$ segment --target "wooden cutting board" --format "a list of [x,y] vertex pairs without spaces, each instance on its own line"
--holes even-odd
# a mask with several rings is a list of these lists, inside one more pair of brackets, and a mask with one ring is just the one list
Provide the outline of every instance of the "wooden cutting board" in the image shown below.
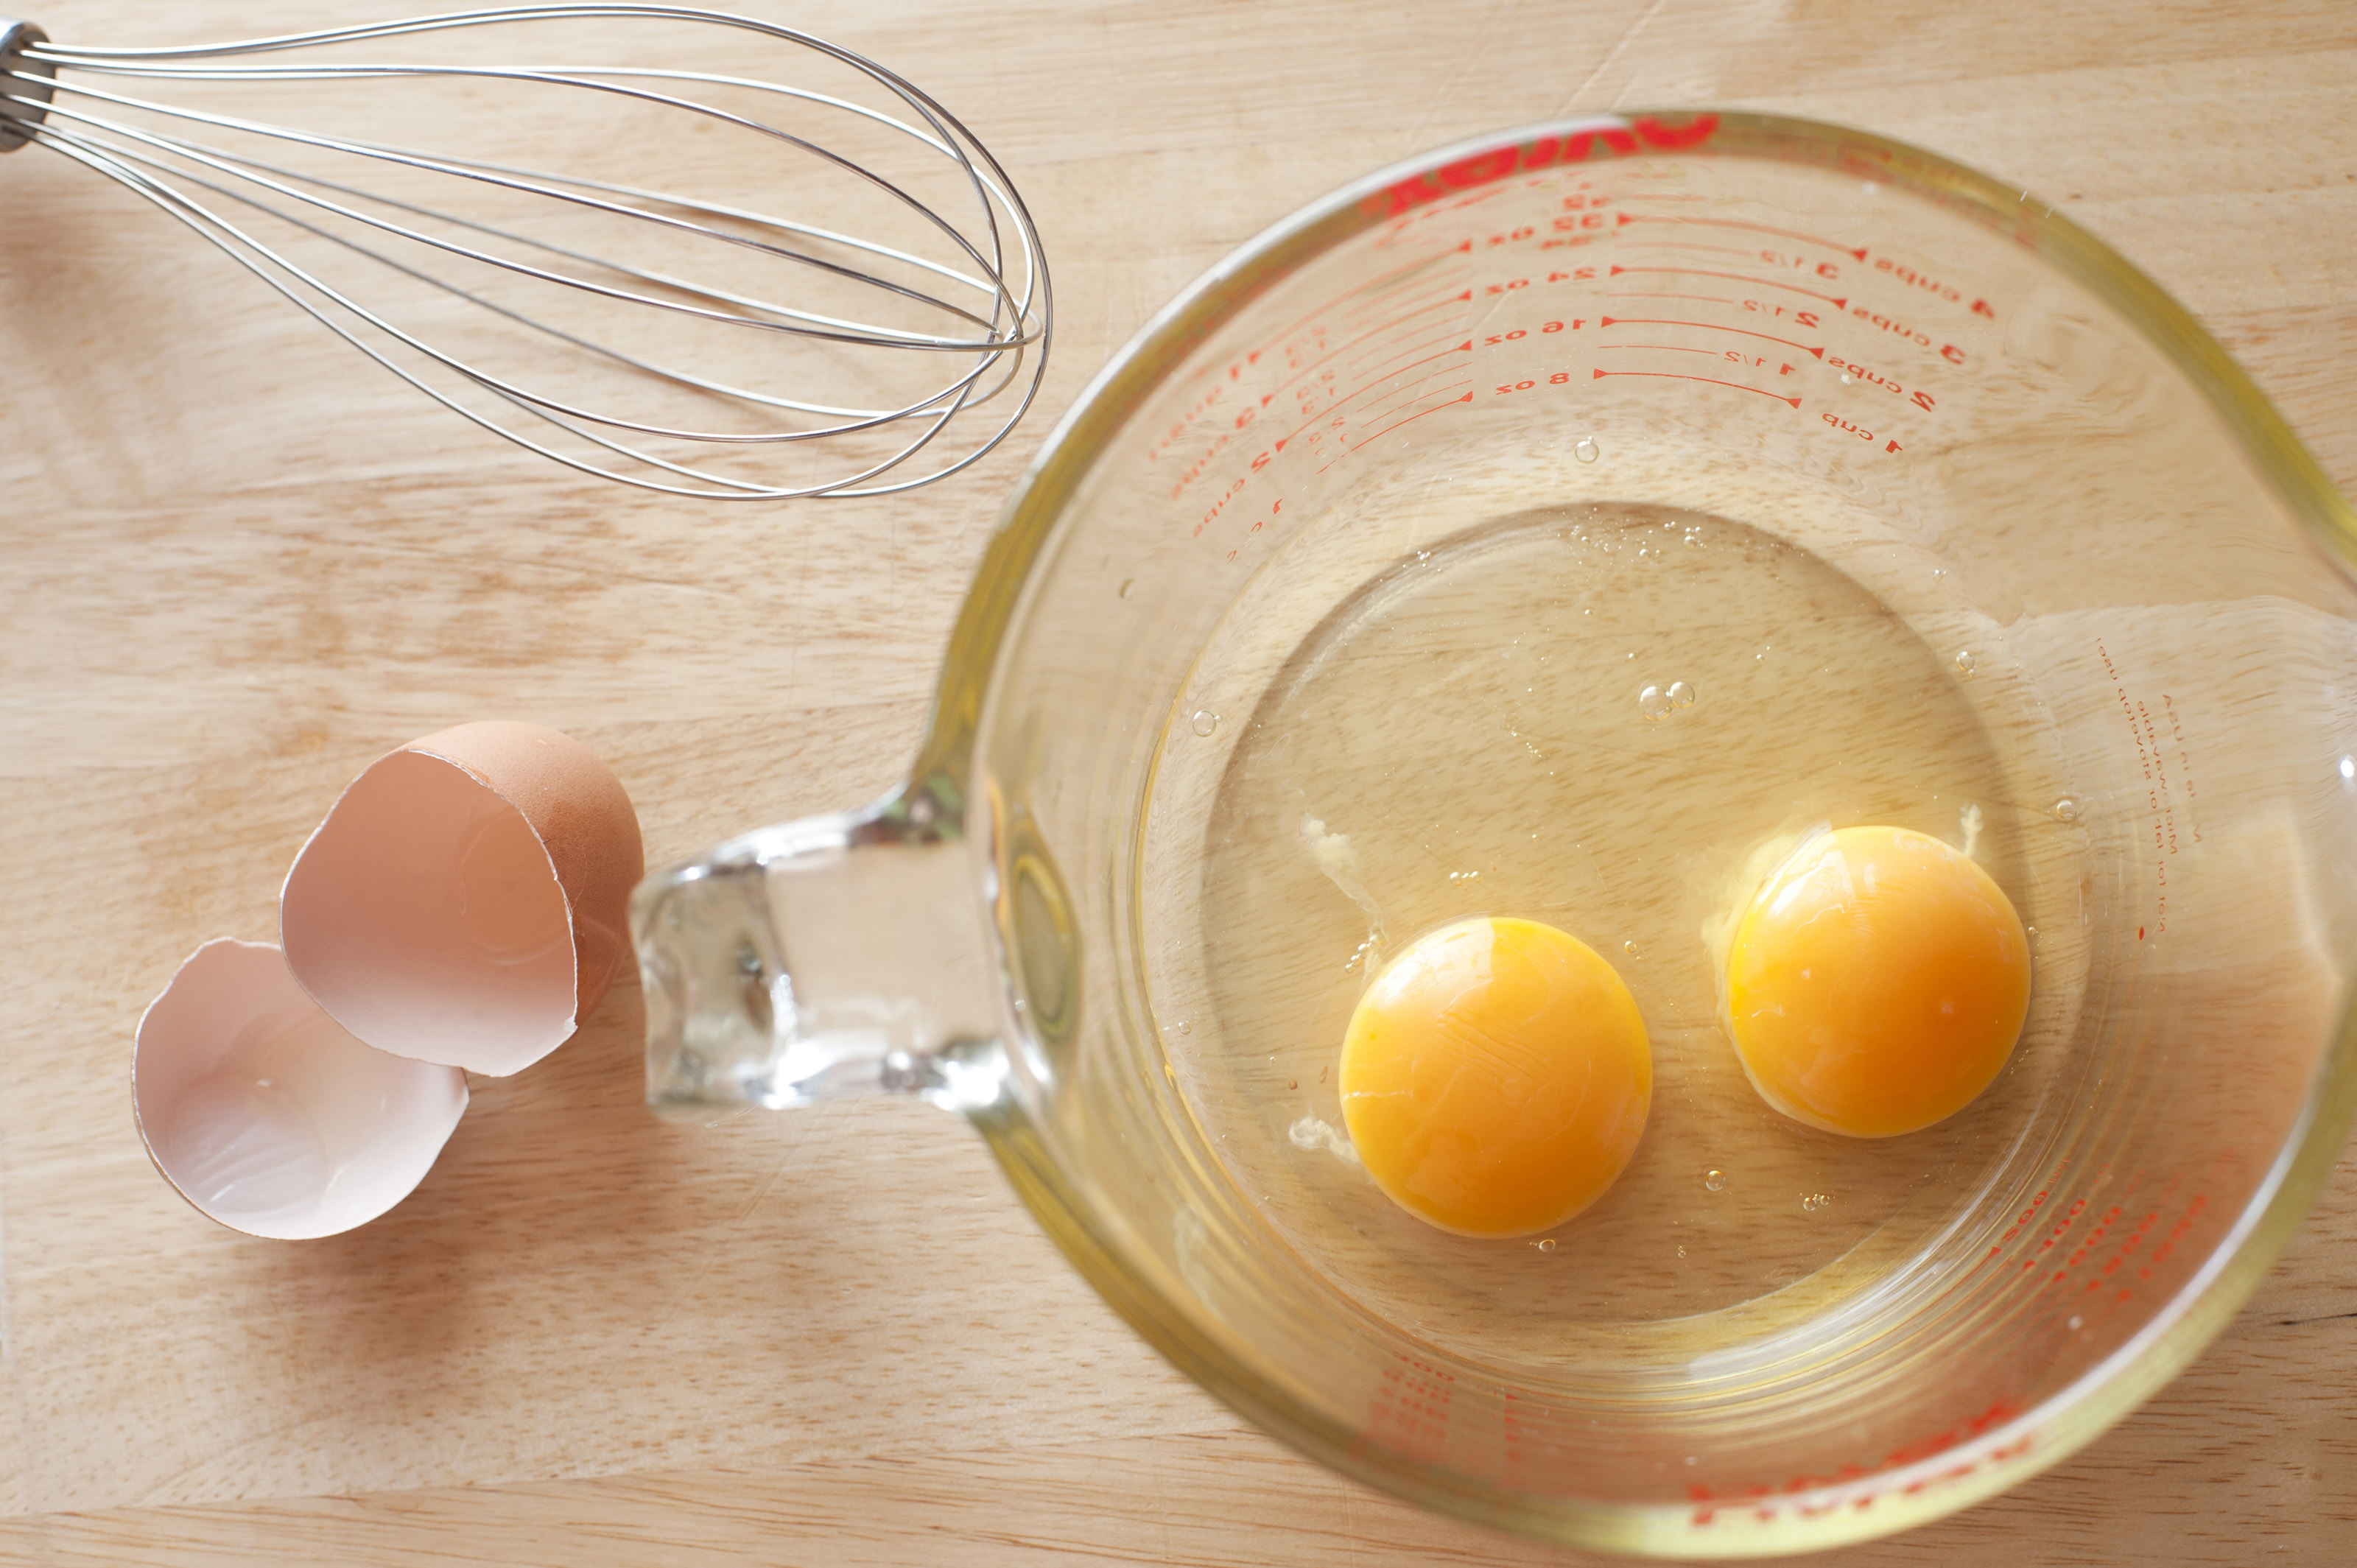
[[[132,1129],[124,1067],[139,1010],[200,940],[272,936],[278,876],[342,782],[391,745],[470,716],[534,718],[597,746],[637,798],[654,863],[737,829],[873,797],[907,758],[962,588],[1016,471],[1089,375],[1178,287],[1264,224],[1361,171],[1465,134],[1583,108],[1714,103],[1851,121],[2020,182],[2107,238],[2188,305],[2240,357],[2345,489],[2357,489],[2357,14],[2341,0],[2158,10],[2137,1],[1909,8],[1847,0],[1434,0],[1426,3],[747,4],[884,59],[947,102],[1001,156],[1033,209],[1056,268],[1060,341],[1033,423],[985,465],[911,497],[826,506],[695,510],[545,472],[451,424],[134,199],[37,149],[0,158],[0,924],[8,944],[0,1003],[0,1562],[38,1563],[1519,1563],[1580,1560],[1417,1513],[1329,1475],[1258,1435],[1148,1352],[1051,1252],[964,1127],[916,1104],[853,1104],[704,1130],[657,1125],[639,1107],[636,988],[619,987],[571,1047],[518,1079],[486,1081],[440,1165],[402,1208],[342,1239],[295,1246],[244,1240],[200,1219],[156,1178]],[[1826,1559],[1848,1564],[2346,1563],[2357,1528],[2357,1165],[2351,1160],[2254,1303],[2185,1378],[2092,1449],[2010,1495],[1920,1532]],[[38,19],[84,44],[228,38],[374,17],[369,0],[50,0]]]

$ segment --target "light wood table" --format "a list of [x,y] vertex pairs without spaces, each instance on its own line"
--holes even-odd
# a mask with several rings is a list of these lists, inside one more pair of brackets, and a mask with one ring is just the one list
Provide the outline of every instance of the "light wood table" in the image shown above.
[[[1018,466],[1092,372],[1168,295],[1260,226],[1361,171],[1464,134],[1582,108],[1709,102],[1846,120],[1938,150],[2042,193],[2148,269],[2240,356],[2346,490],[2357,486],[2357,11],[2341,0],[2244,5],[1880,4],[1868,0],[1319,0],[1305,3],[747,3],[892,63],[968,119],[1030,199],[1057,269],[1060,336],[1041,410],[992,461],[931,490],[874,504],[696,510],[571,479],[469,435],[313,330],[156,215],[46,154],[0,160],[0,922],[6,940],[0,1058],[0,1561],[38,1563],[1532,1563],[1577,1559],[1422,1515],[1324,1473],[1249,1429],[1149,1352],[1053,1253],[963,1128],[917,1104],[862,1103],[699,1131],[658,1125],[639,1106],[637,989],[619,987],[576,1043],[514,1079],[478,1081],[473,1110],[415,1197],[375,1225],[321,1243],[255,1242],[205,1222],[157,1180],[134,1135],[124,1069],[140,1009],[200,940],[271,937],[282,870],[343,781],[391,745],[470,716],[527,716],[583,736],[624,777],[660,863],[732,830],[871,797],[908,756],[960,591]],[[2350,1161],[2261,1294],[2185,1378],[2089,1451],[2005,1498],[1908,1537],[1836,1555],[1842,1564],[2345,1563],[2357,1559],[2357,1162]],[[48,0],[39,19],[81,43],[235,36],[371,16],[371,0]]]

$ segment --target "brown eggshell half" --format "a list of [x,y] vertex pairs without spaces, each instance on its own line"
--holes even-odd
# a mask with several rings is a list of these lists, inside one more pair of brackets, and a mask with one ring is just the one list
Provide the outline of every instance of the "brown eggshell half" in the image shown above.
[[628,951],[628,897],[644,870],[636,813],[618,779],[586,746],[554,730],[511,720],[461,725],[410,743],[374,764],[350,784],[298,855],[281,894],[282,937],[289,970],[320,1006],[356,1036],[382,1050],[498,1077],[522,1070],[564,1043],[601,998]]
[[371,1049],[329,1018],[294,980],[278,947],[219,939],[198,949],[141,1018],[133,1058],[133,1100],[139,1132],[158,1170],[199,1210],[225,1226],[260,1237],[297,1240],[339,1233],[377,1218],[412,1192],[436,1160],[468,1103],[464,1072]]

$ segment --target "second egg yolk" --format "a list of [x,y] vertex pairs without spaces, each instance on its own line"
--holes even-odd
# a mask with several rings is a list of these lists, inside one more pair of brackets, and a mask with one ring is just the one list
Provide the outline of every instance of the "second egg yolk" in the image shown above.
[[1354,1148],[1377,1184],[1406,1210],[1444,1230],[1478,1237],[1513,1237],[1551,1228],[1587,1208],[1621,1174],[1635,1152],[1649,1112],[1652,1075],[1647,1035],[1632,996],[1609,964],[1561,929],[1524,919],[1478,918],[1447,925],[1416,940],[1383,971],[1359,1004],[1346,1034],[1339,1081],[1343,1113]]
[[1916,1131],[1953,1115],[1986,1090],[2009,1058],[2027,1015],[2031,967],[2023,926],[2007,896],[1977,864],[1944,843],[1904,829],[1860,826],[1817,835],[1787,857],[1753,897],[1736,927],[1726,963],[1727,1022],[1746,1073],[1768,1103],[1794,1120],[1837,1133],[1883,1138]]

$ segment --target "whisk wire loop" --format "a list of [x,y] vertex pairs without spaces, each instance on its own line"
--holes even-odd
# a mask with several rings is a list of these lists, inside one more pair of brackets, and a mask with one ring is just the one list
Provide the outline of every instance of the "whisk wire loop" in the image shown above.
[[[472,11],[215,45],[102,49],[55,45],[31,26],[0,20],[0,151],[28,143],[50,149],[131,190],[193,230],[376,363],[480,428],[581,472],[668,494],[722,499],[893,494],[962,470],[998,446],[1036,399],[1052,328],[1051,293],[1035,225],[1002,166],[953,115],[895,72],[807,33],[725,13],[662,5],[560,5]],[[948,255],[637,182],[337,135],[107,90],[59,71],[246,87],[267,82],[456,81],[466,91],[508,87],[561,90],[757,137],[857,182],[918,224]],[[743,28],[826,57],[886,91],[897,113],[796,85],[646,63],[564,67],[341,60],[223,65],[223,59],[500,25],[597,19]],[[729,430],[617,410],[525,381],[410,328],[199,197],[240,207],[330,257],[358,258],[541,343],[578,351],[578,361],[728,407],[792,416],[794,424]],[[951,375],[870,404],[768,389],[614,339],[608,332],[548,319],[446,272],[449,264],[585,300],[661,338],[661,321],[803,341],[818,350],[961,359]],[[553,233],[195,137],[192,129],[249,140],[532,204],[566,226],[619,223],[676,250],[711,246],[939,318],[943,326],[908,325],[685,272]],[[762,115],[705,100],[716,90],[851,117],[944,162],[980,213],[972,234],[893,177]],[[841,471],[792,483],[726,471],[676,446],[816,451],[821,444],[897,428],[905,432]],[[952,423],[1014,391],[1013,406],[964,444],[931,453]],[[571,450],[511,422],[520,413],[580,445]],[[818,381],[875,371],[819,363]],[[969,308],[943,289],[980,295]]]
[[[430,173],[448,173],[522,193],[543,196],[761,251],[776,257],[831,271],[965,317],[977,326],[988,326],[982,318],[953,305],[814,257],[640,209],[571,194],[536,178],[509,177],[404,149],[354,142],[339,142],[284,127],[220,116],[190,116],[186,112],[70,84],[64,90],[124,107],[204,120],[220,127],[313,146],[350,152]],[[586,279],[557,274],[435,238],[258,177],[256,183],[353,220],[475,261],[605,295],[620,301],[722,319],[717,315],[672,301],[615,290]],[[806,328],[758,317],[726,317],[731,323],[890,347],[972,352],[998,346],[997,340],[981,343],[869,327],[773,305],[758,306],[765,314],[808,321]],[[179,138],[161,137],[81,115],[70,106],[50,105],[48,115],[75,119],[170,150],[225,173],[233,168],[277,173],[327,188],[329,184]],[[500,232],[456,215],[430,214],[457,226]],[[427,209],[371,195],[367,199],[420,213]],[[572,85],[591,85],[544,75],[532,80]],[[1000,283],[1001,298],[1013,301]]]

